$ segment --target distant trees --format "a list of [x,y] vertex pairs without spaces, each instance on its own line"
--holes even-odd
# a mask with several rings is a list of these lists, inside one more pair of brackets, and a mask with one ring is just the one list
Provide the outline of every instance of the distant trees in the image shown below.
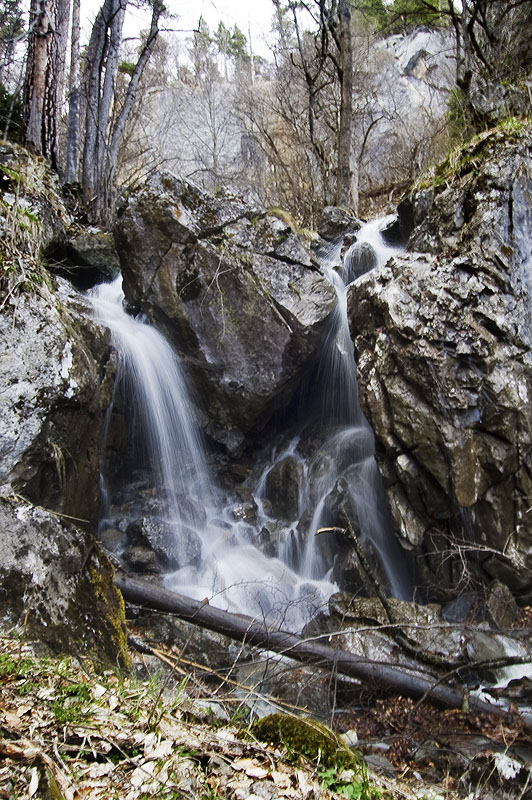
[[[412,56],[407,82],[398,79],[399,39],[387,44],[381,37],[390,32],[408,32],[421,25],[442,30],[441,40],[454,34],[456,46],[456,91],[452,94],[453,110],[458,107],[469,127],[486,124],[485,110],[494,95],[505,100],[500,107],[511,108],[509,87],[516,78],[526,82],[532,71],[531,0],[271,0],[276,38],[271,58],[260,75],[247,38],[237,26],[229,27],[221,20],[213,32],[201,16],[188,42],[188,61],[176,57],[170,65],[169,38],[158,48],[160,21],[164,11],[162,0],[140,0],[151,10],[151,20],[136,49],[123,43],[123,26],[129,0],[102,0],[86,50],[81,54],[79,32],[80,0],[31,0],[24,82],[24,142],[35,152],[48,157],[66,184],[80,184],[83,199],[92,219],[105,222],[111,218],[119,182],[140,178],[162,164],[212,190],[227,185],[264,203],[285,206],[302,222],[313,225],[324,205],[336,204],[358,211],[360,198],[396,182],[411,180],[434,154],[434,144],[441,129],[448,83],[433,81],[435,65],[423,47]],[[10,76],[9,89],[2,83],[22,32],[20,0],[5,0],[0,13],[0,124],[5,132],[17,117],[16,84]],[[432,94],[424,96],[408,119],[402,114],[404,98],[423,73]],[[145,77],[147,65],[155,54],[158,67]],[[70,40],[70,69],[66,85],[65,61]],[[146,91],[138,93],[141,79]]]
[[[424,139],[436,129],[432,121],[443,117],[443,103],[440,99],[418,111],[415,119],[401,121],[401,85],[392,56],[375,36],[376,14],[386,15],[385,6],[377,0],[346,2],[342,0],[312,0],[302,3],[273,0],[275,11],[274,23],[277,36],[273,81],[254,92],[244,92],[241,107],[249,134],[259,145],[270,167],[262,189],[268,201],[288,207],[301,220],[312,226],[324,205],[337,204],[358,211],[361,193],[390,182],[410,179],[422,168],[430,154]],[[375,165],[381,162],[379,182]]]

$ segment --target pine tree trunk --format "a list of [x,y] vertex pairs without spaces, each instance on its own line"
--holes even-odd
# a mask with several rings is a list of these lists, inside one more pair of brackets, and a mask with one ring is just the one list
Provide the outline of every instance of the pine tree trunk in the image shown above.
[[24,122],[23,143],[33,152],[40,155],[44,154],[44,142],[48,138],[45,134],[46,125],[44,115],[45,111],[45,98],[47,90],[47,67],[52,45],[53,35],[50,17],[48,0],[32,0],[30,10],[30,29],[28,39],[28,48],[24,96]]
[[65,56],[67,45],[70,11],[70,0],[32,0],[30,11],[30,24],[24,97],[24,126],[23,141],[28,148],[38,154],[49,158],[54,169],[58,168],[58,122],[60,118],[64,86]]

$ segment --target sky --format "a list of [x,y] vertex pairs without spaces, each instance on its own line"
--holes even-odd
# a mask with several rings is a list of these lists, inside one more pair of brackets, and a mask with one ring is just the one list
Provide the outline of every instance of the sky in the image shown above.
[[[166,0],[166,6],[171,13],[178,15],[177,19],[170,22],[167,26],[189,31],[196,26],[200,15],[205,19],[211,30],[216,29],[220,20],[230,29],[236,24],[248,39],[250,27],[254,53],[267,58],[269,52],[266,39],[271,27],[274,9],[271,0]],[[129,21],[125,29],[126,35],[133,35],[137,30],[147,27],[150,13],[136,9],[129,5]],[[84,20],[84,28],[88,30],[103,0],[81,0],[82,19]],[[182,35],[185,39],[190,33]]]

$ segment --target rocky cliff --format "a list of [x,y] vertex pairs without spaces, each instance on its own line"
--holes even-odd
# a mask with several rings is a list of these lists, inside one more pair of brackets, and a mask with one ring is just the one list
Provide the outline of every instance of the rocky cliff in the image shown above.
[[277,405],[286,403],[314,356],[323,329],[337,299],[302,238],[297,236],[282,216],[253,208],[230,196],[213,197],[170,175],[159,175],[130,196],[116,226],[116,238],[123,271],[125,295],[132,305],[141,308],[168,337],[185,360],[206,414],[203,427],[214,438],[234,451],[253,427],[268,418]]
[[399,209],[399,220],[388,236],[402,235],[409,241],[405,252],[381,268],[369,272],[353,284],[349,299],[350,323],[358,361],[362,404],[377,437],[377,452],[397,532],[404,545],[417,554],[421,583],[431,597],[450,596],[497,576],[523,599],[530,598],[532,537],[530,513],[532,494],[532,132],[528,125],[511,122],[474,140],[469,146],[456,151],[426,178],[426,185],[405,199]]
[[105,556],[97,549],[91,531],[99,517],[99,483],[101,434],[112,383],[108,370],[109,349],[105,333],[91,322],[88,303],[66,280],[53,277],[43,266],[42,253],[65,237],[71,219],[61,197],[57,181],[41,160],[33,159],[21,149],[3,144],[0,149],[0,226],[2,233],[0,256],[0,362],[2,373],[0,394],[0,514],[2,534],[0,544],[1,625],[9,630],[20,625],[23,632],[56,650],[89,651],[93,657],[126,662],[123,603],[112,583],[112,570]]

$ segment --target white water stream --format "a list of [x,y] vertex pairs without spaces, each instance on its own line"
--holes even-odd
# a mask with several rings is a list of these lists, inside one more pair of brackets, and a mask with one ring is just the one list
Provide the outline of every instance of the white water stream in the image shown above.
[[[343,276],[334,267],[340,263],[340,243],[324,256],[323,269],[336,289],[339,304],[312,383],[313,412],[319,428],[319,444],[311,455],[303,455],[302,439],[307,421],[304,410],[288,445],[275,447],[260,474],[250,483],[258,508],[258,519],[252,523],[234,518],[235,501],[216,488],[208,473],[202,442],[194,422],[193,403],[179,361],[162,335],[142,320],[133,318],[124,311],[121,278],[93,289],[92,298],[97,318],[108,327],[119,359],[118,383],[122,388],[123,403],[127,403],[132,438],[144,441],[143,450],[149,462],[159,519],[173,529],[183,567],[165,576],[167,587],[197,599],[208,598],[213,605],[279,624],[287,629],[298,630],[318,611],[337,588],[332,578],[334,562],[334,535],[315,533],[327,525],[327,497],[339,485],[357,516],[361,538],[370,541],[393,595],[406,598],[410,591],[399,564],[400,548],[387,528],[386,505],[374,461],[372,432],[360,411],[357,398],[356,370],[347,319],[347,288],[344,281],[350,270],[350,251],[343,257]],[[278,524],[263,498],[267,475],[275,463],[289,456],[298,464],[302,478],[296,519]],[[368,223],[359,233],[354,248],[365,242],[373,247],[379,264],[392,254],[379,237],[379,221]],[[278,540],[273,557],[260,550],[260,532],[264,525],[276,528]],[[306,526],[298,525],[299,518],[306,518]]]

